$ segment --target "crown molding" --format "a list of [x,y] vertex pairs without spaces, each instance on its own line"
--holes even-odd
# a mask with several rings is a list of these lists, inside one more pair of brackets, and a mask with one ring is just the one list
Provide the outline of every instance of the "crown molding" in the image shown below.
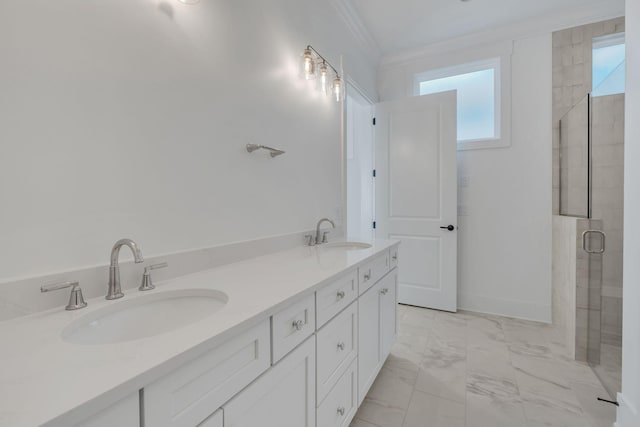
[[512,23],[508,25],[436,42],[417,48],[404,50],[382,56],[380,63],[380,67],[389,67],[402,65],[424,57],[459,50],[469,49],[481,45],[485,45],[510,39],[515,40],[534,36],[596,22],[617,18],[624,16],[624,3],[612,7],[610,3],[577,10],[574,9],[562,11],[536,18]]
[[377,64],[382,56],[382,52],[376,41],[362,20],[351,0],[328,0],[338,14],[363,50],[367,57]]

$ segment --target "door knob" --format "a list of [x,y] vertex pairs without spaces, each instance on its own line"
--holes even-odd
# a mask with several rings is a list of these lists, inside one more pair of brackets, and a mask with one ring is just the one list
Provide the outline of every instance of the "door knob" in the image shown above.
[[439,228],[444,229],[445,229],[449,231],[453,231],[455,230],[455,226],[451,225],[447,225],[449,226],[442,226]]

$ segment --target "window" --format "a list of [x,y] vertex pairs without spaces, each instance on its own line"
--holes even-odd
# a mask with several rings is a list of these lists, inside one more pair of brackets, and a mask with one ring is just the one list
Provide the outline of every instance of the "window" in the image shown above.
[[[500,59],[496,58],[430,71],[416,75],[415,80],[418,95],[425,95],[453,90],[457,90],[457,126],[459,147],[466,144],[468,148],[477,148],[479,142],[499,142],[501,135],[501,102]],[[492,146],[505,145],[503,142]]]
[[592,96],[601,96],[624,93],[625,91],[625,44],[624,33],[618,33],[610,35],[596,38],[593,39],[592,64]]

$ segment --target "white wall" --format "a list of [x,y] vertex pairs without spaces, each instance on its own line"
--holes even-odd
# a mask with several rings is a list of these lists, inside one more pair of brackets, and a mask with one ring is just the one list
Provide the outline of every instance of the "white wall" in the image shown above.
[[[466,212],[459,216],[458,303],[460,308],[551,322],[551,240],[552,228],[551,207],[551,112],[551,33],[513,40],[512,60],[512,75],[511,146],[505,148],[458,151],[459,202]],[[451,45],[447,45],[447,51],[430,50],[428,54],[402,61],[385,63],[379,70],[379,89],[381,100],[385,101],[413,95],[413,76],[422,71],[431,58],[446,53],[451,56]],[[467,55],[470,61],[476,60],[481,50],[492,56],[498,56],[512,40],[507,39],[484,46],[467,47],[454,54],[459,59]]]
[[[203,1],[190,7],[175,0],[58,0],[8,0],[0,2],[0,139],[3,149],[0,158],[0,261],[0,281],[107,263],[111,245],[120,237],[133,237],[148,256],[311,229],[320,216],[335,217],[342,209],[340,105],[323,98],[298,77],[298,59],[303,48],[310,43],[337,66],[343,54],[346,73],[375,99],[375,59],[364,55],[344,22],[328,2],[308,0],[234,1]],[[286,149],[286,155],[271,160],[263,151],[249,154],[243,148],[248,141]]]
[[620,403],[616,427],[634,427],[640,425],[640,311],[638,307],[640,303],[640,231],[640,194],[637,184],[640,180],[640,170],[637,166],[640,162],[640,121],[640,82],[638,78],[640,74],[640,5],[637,1],[629,0],[626,4],[626,66],[625,143],[625,186],[624,203],[625,201],[623,299],[622,390],[617,399]]

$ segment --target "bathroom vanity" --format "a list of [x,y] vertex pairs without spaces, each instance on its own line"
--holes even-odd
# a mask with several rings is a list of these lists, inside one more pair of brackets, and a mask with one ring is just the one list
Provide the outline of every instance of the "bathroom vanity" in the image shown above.
[[[6,337],[0,357],[0,425],[6,426],[177,427],[194,426],[211,427],[347,427],[387,358],[396,337],[398,242],[378,240],[369,245],[341,244],[300,247],[169,280],[150,292],[128,291],[120,301],[90,300],[87,308],[67,313],[62,308],[0,323],[0,336]],[[140,321],[126,326],[131,329],[124,335],[99,329],[126,312],[126,319],[136,319],[123,302],[132,307],[152,307],[149,302],[171,301],[172,295],[180,296],[171,305],[178,313],[185,295],[197,301],[199,295],[217,295],[221,301],[215,312],[181,327],[161,332],[152,328],[136,337]],[[90,339],[79,328],[97,331]],[[171,326],[173,318],[155,320]],[[200,308],[187,306],[192,314]]]

